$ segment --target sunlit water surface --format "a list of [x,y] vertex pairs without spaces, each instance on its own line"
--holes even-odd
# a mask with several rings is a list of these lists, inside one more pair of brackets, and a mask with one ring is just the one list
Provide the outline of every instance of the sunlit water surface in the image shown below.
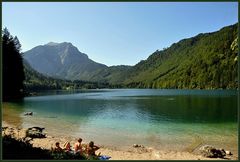
[[[130,146],[135,143],[142,144],[149,147],[153,147],[161,149],[184,149],[193,143],[201,142],[206,144],[210,144],[224,148],[229,148],[237,152],[237,134],[238,130],[237,125],[237,91],[223,90],[165,90],[133,89],[109,90],[83,90],[68,92],[70,91],[48,91],[42,92],[42,96],[26,97],[22,102],[8,103],[3,103],[3,120],[12,124],[18,125],[25,128],[33,126],[45,127],[48,133],[56,135],[64,135],[83,138],[85,142],[93,140],[98,144],[108,146],[114,146],[123,149]],[[35,114],[32,117],[23,115],[26,111],[31,111]]]

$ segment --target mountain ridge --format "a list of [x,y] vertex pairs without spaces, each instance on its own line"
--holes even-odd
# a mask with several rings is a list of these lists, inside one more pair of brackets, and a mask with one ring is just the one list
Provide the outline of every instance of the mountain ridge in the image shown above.
[[[209,33],[201,33],[189,38],[183,39],[160,51],[158,49],[150,55],[146,60],[142,60],[133,66],[122,65],[110,66],[104,66],[101,68],[97,68],[89,73],[85,71],[85,77],[83,80],[98,82],[106,82],[112,84],[121,84],[127,87],[152,88],[188,88],[190,89],[195,88],[199,89],[206,88],[237,88],[237,51],[238,47],[236,42],[235,50],[232,50],[233,41],[237,42],[238,22],[236,24],[224,27],[217,31]],[[83,79],[81,77],[74,77],[71,79]],[[56,44],[50,42],[51,46]],[[225,74],[227,76],[222,76],[221,74]],[[76,76],[78,72],[75,72]]]

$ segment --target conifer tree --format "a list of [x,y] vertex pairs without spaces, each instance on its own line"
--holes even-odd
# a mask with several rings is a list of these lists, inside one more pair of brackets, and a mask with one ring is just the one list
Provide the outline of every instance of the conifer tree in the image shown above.
[[21,45],[17,37],[13,37],[10,33],[7,28],[4,28],[2,32],[2,63],[3,71],[2,75],[3,81],[2,85],[3,93],[3,101],[7,101],[11,100],[20,99],[23,97],[23,83],[24,79],[23,62],[22,56],[20,52],[21,48]]

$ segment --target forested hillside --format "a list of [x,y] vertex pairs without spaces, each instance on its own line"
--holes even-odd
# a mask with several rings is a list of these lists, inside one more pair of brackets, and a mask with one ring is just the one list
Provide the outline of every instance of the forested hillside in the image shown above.
[[[237,58],[238,50],[238,45],[237,32],[238,24],[236,24],[223,28],[219,31],[211,33],[199,34],[196,36],[191,38],[185,39],[173,44],[168,48],[161,51],[157,51],[150,55],[147,60],[142,61],[132,67],[127,69],[120,74],[121,78],[119,81],[127,87],[136,88],[173,88],[196,89],[213,89],[224,88],[233,89],[237,88],[238,56]],[[108,74],[107,78],[112,78]],[[109,80],[110,84],[113,80]]]
[[91,80],[96,81],[107,82],[111,84],[119,84],[123,86],[127,86],[122,83],[127,79],[129,72],[129,70],[133,67],[131,66],[120,65],[118,66],[111,66],[107,68],[96,71],[94,75],[90,78]]

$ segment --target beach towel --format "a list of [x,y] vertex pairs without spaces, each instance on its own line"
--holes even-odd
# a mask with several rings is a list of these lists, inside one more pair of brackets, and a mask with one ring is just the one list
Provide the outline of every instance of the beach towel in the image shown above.
[[98,159],[103,160],[109,160],[111,157],[110,156],[102,155],[98,157],[100,158]]

